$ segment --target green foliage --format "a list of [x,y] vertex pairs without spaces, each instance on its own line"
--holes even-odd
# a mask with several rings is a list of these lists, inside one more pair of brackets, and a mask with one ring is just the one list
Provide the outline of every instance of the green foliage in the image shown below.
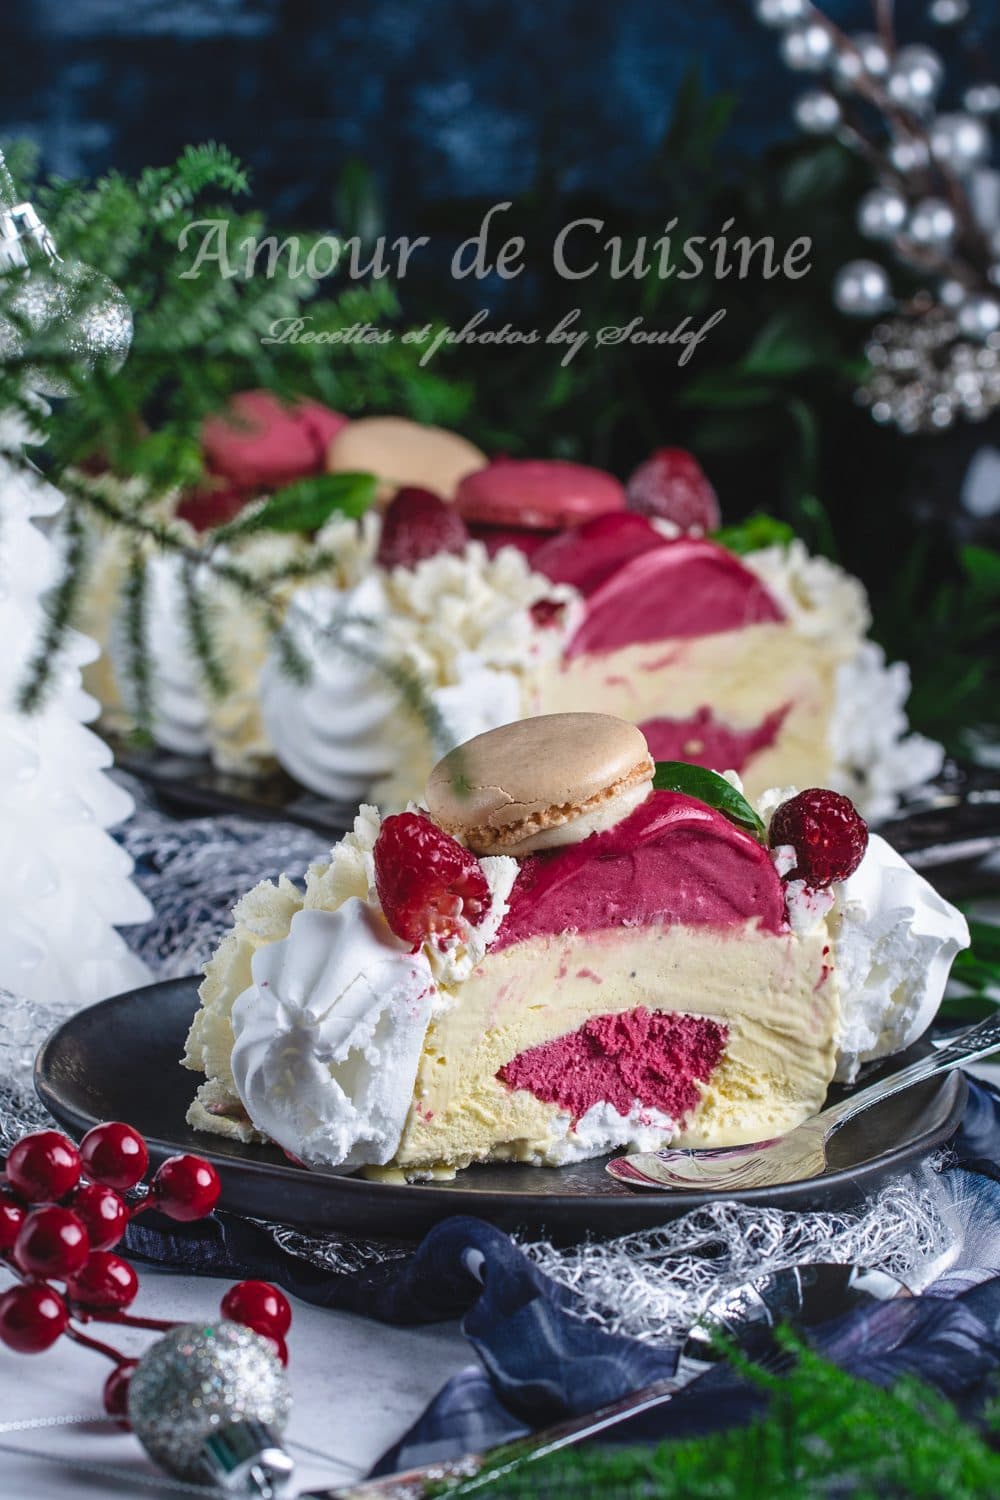
[[[746,1374],[769,1392],[768,1414],[749,1426],[653,1448],[581,1447],[523,1465],[497,1479],[437,1487],[436,1494],[482,1494],[502,1500],[567,1500],[594,1495],[606,1500],[812,1500],[816,1497],[849,1497],[853,1500],[882,1500],[886,1496],[918,1497],[922,1500],[973,1500],[1000,1493],[1000,1454],[942,1398],[911,1380],[885,1391],[847,1374],[796,1344],[798,1363],[791,1375],[775,1376],[748,1368]],[[1000,1430],[995,1410],[987,1423],[994,1435]]]
[[377,481],[372,474],[341,472],[306,478],[287,485],[254,510],[249,510],[232,523],[216,532],[217,540],[228,540],[263,530],[306,534],[317,531],[336,513],[358,519],[370,507],[376,497]]
[[[63,262],[96,266],[122,288],[133,311],[135,334],[130,356],[120,371],[80,369],[57,324],[32,329],[18,309],[21,272],[0,279],[0,315],[21,335],[25,348],[0,362],[0,409],[20,409],[47,440],[37,457],[67,496],[65,571],[52,596],[49,620],[21,693],[25,708],[41,703],[84,584],[85,514],[95,515],[144,544],[134,549],[124,601],[136,715],[147,728],[150,702],[142,572],[149,546],[188,558],[184,585],[188,631],[210,689],[223,692],[227,675],[212,646],[211,620],[193,564],[225,577],[259,607],[290,667],[301,675],[306,666],[282,631],[277,589],[292,576],[305,578],[331,564],[319,551],[268,579],[251,578],[214,548],[195,553],[183,535],[161,519],[159,498],[172,488],[194,486],[204,477],[199,435],[202,421],[236,391],[263,386],[281,397],[307,396],[349,413],[387,409],[425,421],[462,424],[472,398],[468,385],[419,366],[420,347],[396,339],[384,345],[353,336],[365,326],[399,328],[401,315],[395,290],[385,281],[339,287],[331,297],[304,268],[318,235],[298,235],[298,261],[276,254],[273,274],[263,274],[266,256],[259,257],[255,276],[243,247],[272,233],[261,212],[247,205],[248,175],[225,147],[211,144],[186,149],[173,166],[148,168],[133,182],[114,172],[91,185],[65,181],[33,182],[31,152],[9,151],[21,196],[30,196],[55,237]],[[337,509],[357,517],[372,501],[375,486],[369,475],[328,475],[289,486],[215,540],[232,540],[242,531],[264,528],[313,532]],[[191,221],[224,225],[233,275],[220,275],[215,264],[190,277],[201,235],[185,234]],[[74,397],[42,416],[23,394],[25,375],[40,368],[70,385]],[[80,465],[96,466],[137,481],[118,499],[83,480]],[[100,289],[83,287],[69,301],[69,322],[99,302]],[[266,341],[294,319],[303,319],[313,341]]]
[[913,690],[909,706],[910,719],[925,732],[941,740],[952,754],[969,755],[973,738],[977,733],[996,738],[1000,700],[1000,669],[994,645],[1000,636],[1000,554],[976,546],[962,549],[944,582],[934,582],[939,565],[940,539],[927,532],[912,539],[901,552],[888,589],[875,616],[874,634],[885,646],[890,659],[897,657],[912,662]]
[[712,539],[738,555],[744,555],[750,552],[776,545],[786,546],[795,537],[794,529],[786,522],[766,514],[756,513],[741,522],[721,528],[712,535]]
[[710,770],[684,762],[656,761],[653,783],[654,789],[683,793],[705,803],[757,838],[762,838],[765,832],[764,824],[746,798],[724,777]]

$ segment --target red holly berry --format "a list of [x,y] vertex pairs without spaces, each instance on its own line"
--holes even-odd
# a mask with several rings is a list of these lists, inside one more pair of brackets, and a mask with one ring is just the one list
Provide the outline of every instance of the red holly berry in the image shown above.
[[256,1280],[246,1280],[236,1284],[227,1291],[221,1302],[222,1317],[240,1323],[260,1333],[280,1337],[287,1333],[291,1323],[291,1308],[287,1299],[279,1289],[267,1282]]
[[798,861],[786,878],[803,880],[811,887],[820,888],[845,879],[859,867],[867,848],[868,828],[848,797],[826,789],[812,788],[804,791],[779,806],[772,819],[769,831],[770,846],[791,845]]
[[429,490],[416,487],[404,487],[398,491],[384,513],[380,540],[376,558],[377,563],[387,569],[399,566],[412,567],[421,560],[442,553],[460,553],[469,541],[468,528],[456,508]]
[[73,1189],[79,1180],[81,1172],[81,1158],[77,1149],[65,1135],[52,1129],[27,1134],[12,1147],[7,1159],[6,1172],[9,1185],[19,1196],[29,1202],[55,1202]]
[[105,1381],[103,1389],[103,1407],[108,1416],[114,1418],[118,1426],[123,1430],[131,1430],[128,1418],[128,1391],[133,1372],[139,1361],[135,1359],[124,1359],[114,1368]]
[[64,1280],[74,1275],[85,1263],[90,1252],[90,1244],[84,1224],[71,1210],[57,1205],[49,1205],[31,1211],[19,1231],[13,1250],[15,1262],[24,1274],[31,1277]]
[[121,1198],[112,1188],[97,1182],[79,1185],[70,1198],[68,1205],[84,1223],[92,1250],[110,1250],[122,1240],[129,1221],[129,1211]]
[[68,1311],[62,1298],[50,1287],[43,1284],[17,1285],[7,1290],[0,1298],[0,1342],[15,1351],[28,1354],[42,1352],[51,1347],[67,1328],[69,1319]]
[[390,816],[384,820],[373,850],[377,891],[388,923],[394,933],[417,948],[431,934],[440,939],[460,934],[464,921],[476,926],[488,910],[492,900],[484,872],[476,857],[426,817],[412,812]]
[[672,522],[685,532],[696,531],[706,533],[717,529],[721,522],[719,503],[714,490],[697,461],[688,451],[678,448],[662,448],[657,450],[633,472],[625,485],[629,509],[644,515],[661,517]]
[[3,1192],[0,1196],[0,1255],[11,1251],[27,1215],[26,1209],[14,1200],[13,1196]]
[[88,1131],[80,1143],[80,1156],[87,1175],[93,1180],[123,1192],[136,1185],[146,1173],[149,1163],[148,1149],[142,1136],[131,1126],[122,1122],[104,1122]]
[[172,1219],[185,1222],[195,1221],[212,1214],[221,1192],[221,1184],[214,1168],[202,1158],[188,1154],[169,1157],[157,1170],[152,1183],[152,1197],[156,1208]]
[[93,1251],[81,1269],[66,1282],[66,1294],[70,1302],[88,1310],[99,1309],[121,1311],[129,1307],[138,1293],[139,1285],[137,1274],[129,1263],[119,1256],[107,1251]]

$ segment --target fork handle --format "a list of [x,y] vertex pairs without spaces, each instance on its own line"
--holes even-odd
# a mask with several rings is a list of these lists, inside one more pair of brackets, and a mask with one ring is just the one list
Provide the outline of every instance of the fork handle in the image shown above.
[[1000,1011],[960,1035],[941,1049],[823,1111],[821,1119],[828,1123],[832,1132],[848,1120],[878,1103],[920,1082],[986,1056],[1000,1048]]

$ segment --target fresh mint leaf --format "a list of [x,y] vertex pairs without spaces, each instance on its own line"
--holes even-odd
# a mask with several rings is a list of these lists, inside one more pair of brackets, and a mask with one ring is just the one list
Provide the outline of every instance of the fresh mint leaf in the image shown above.
[[653,783],[654,790],[674,791],[702,801],[757,838],[762,840],[765,833],[764,824],[745,797],[722,776],[705,768],[684,762],[656,761]]
[[794,538],[795,532],[788,523],[766,514],[758,513],[741,522],[721,529],[711,534],[711,539],[734,553],[741,555],[775,545],[787,546]]

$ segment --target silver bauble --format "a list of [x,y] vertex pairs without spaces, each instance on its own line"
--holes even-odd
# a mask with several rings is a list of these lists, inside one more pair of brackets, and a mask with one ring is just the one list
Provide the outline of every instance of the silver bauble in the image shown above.
[[833,299],[838,309],[846,315],[862,317],[873,316],[892,304],[889,276],[882,266],[872,260],[855,260],[844,265],[837,273],[833,287]]
[[16,272],[20,282],[6,306],[27,324],[27,332],[13,320],[0,315],[0,357],[11,359],[34,355],[40,363],[27,367],[25,382],[42,396],[65,396],[74,390],[74,382],[48,363],[53,360],[63,365],[68,359],[80,374],[90,374],[98,364],[113,371],[121,367],[131,347],[133,328],[131,309],[122,292],[102,273],[81,263],[56,261],[52,263],[35,263],[29,272]]
[[908,208],[906,200],[902,194],[890,188],[875,188],[866,193],[859,203],[857,221],[860,232],[867,237],[881,240],[890,239],[898,233],[906,223]]
[[960,24],[969,16],[969,5],[968,0],[932,0],[928,10],[929,19],[935,24],[944,27],[954,26]]
[[857,33],[850,38],[854,48],[837,50],[832,60],[832,69],[835,77],[842,85],[853,86],[862,75],[876,79],[883,79],[889,71],[889,54],[880,37],[872,33]]
[[969,288],[962,282],[954,278],[946,278],[939,283],[937,293],[940,304],[951,310],[955,310],[962,305],[969,295]]
[[927,197],[919,201],[912,210],[908,218],[905,232],[908,238],[919,246],[936,249],[944,249],[950,244],[956,229],[955,215],[950,205],[941,198]]
[[194,1482],[206,1478],[205,1446],[229,1428],[260,1425],[280,1438],[290,1413],[291,1395],[286,1374],[268,1342],[262,1336],[235,1322],[181,1324],[149,1347],[132,1374],[128,1390],[128,1418],[133,1431],[155,1462],[179,1479]]
[[812,8],[809,0],[755,0],[754,11],[756,17],[763,25],[773,28],[782,28],[798,23],[807,17]]
[[841,119],[841,107],[835,96],[826,90],[817,89],[808,91],[797,99],[793,107],[793,115],[796,123],[803,130],[812,134],[826,134],[835,130]]
[[924,140],[914,136],[902,135],[890,143],[887,154],[891,164],[899,173],[905,176],[922,170],[928,166],[930,161],[929,148]]
[[822,71],[832,59],[834,47],[830,33],[824,25],[816,21],[808,21],[785,30],[781,40],[780,49],[782,57],[787,66],[795,71]]
[[963,95],[963,105],[969,113],[979,116],[990,116],[1000,111],[1000,85],[991,81],[970,86]]
[[987,160],[991,152],[991,135],[989,129],[982,120],[973,115],[961,113],[946,113],[940,115],[932,122],[929,133],[932,154],[937,161],[959,173],[963,173]]
[[911,45],[900,49],[892,63],[887,82],[888,91],[893,101],[902,106],[918,113],[928,110],[932,106],[943,79],[943,65],[937,53],[925,46]]
[[958,326],[962,334],[969,338],[983,340],[1000,330],[1000,301],[990,295],[972,295],[959,309],[957,315]]

